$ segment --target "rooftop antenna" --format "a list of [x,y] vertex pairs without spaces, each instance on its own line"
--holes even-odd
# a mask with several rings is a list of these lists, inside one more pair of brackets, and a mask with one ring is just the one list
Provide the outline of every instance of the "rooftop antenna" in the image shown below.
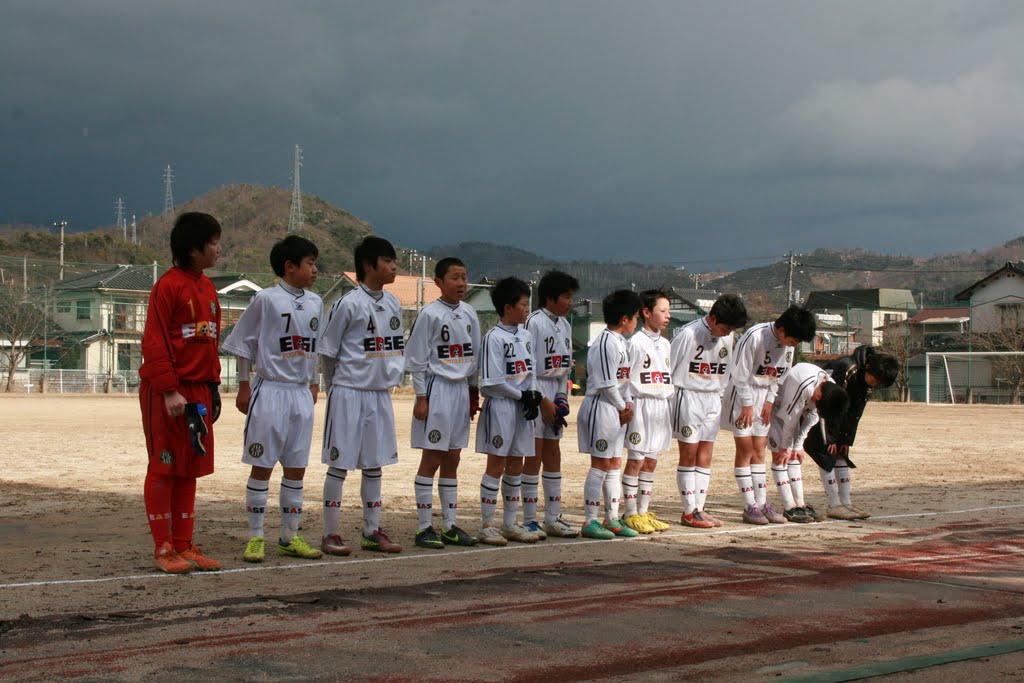
[[173,185],[173,172],[171,166],[168,164],[164,171],[165,190],[165,194],[163,211],[163,215],[169,215],[173,213],[174,209],[174,203],[172,187]]
[[300,170],[302,163],[302,151],[300,146],[295,144],[294,151],[293,188],[289,218],[288,232],[294,232],[302,229],[304,222],[304,215],[302,207],[302,201],[300,183]]
[[116,216],[116,225],[118,229],[122,230],[124,240],[127,240],[127,226],[124,213],[124,204],[123,199],[119,197],[115,204]]
[[55,222],[55,226],[59,227],[60,234],[59,251],[59,280],[64,281],[64,271],[65,267],[64,260],[64,251],[65,243],[64,239],[65,231],[69,221],[61,219]]

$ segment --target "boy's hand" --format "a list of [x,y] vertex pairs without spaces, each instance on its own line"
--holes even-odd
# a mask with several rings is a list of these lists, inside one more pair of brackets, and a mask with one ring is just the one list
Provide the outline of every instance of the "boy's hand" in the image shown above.
[[634,407],[632,403],[627,403],[625,408],[619,412],[620,425],[626,425],[633,419],[634,413]]
[[235,407],[243,414],[247,414],[248,407],[251,396],[251,384],[247,381],[240,381],[235,400]]
[[805,451],[802,448],[791,451],[790,459],[791,463],[794,460],[802,464],[806,455],[807,455]]
[[427,396],[416,396],[413,412],[414,418],[421,421],[425,421],[427,419],[429,411],[429,402]]
[[169,416],[173,418],[183,415],[187,401],[176,389],[163,394],[166,409]]
[[847,457],[849,450],[849,446],[845,445],[834,444],[830,444],[827,449],[829,454],[834,456]]
[[783,465],[787,464],[793,452],[789,449],[779,449],[781,450],[771,452],[773,465]]
[[753,406],[743,406],[740,413],[736,421],[736,426],[741,429],[745,429],[752,426],[753,418]]
[[469,409],[471,422],[480,411],[479,389],[476,387],[469,387]]
[[554,401],[553,401],[556,408],[556,414],[561,417],[567,417],[570,413],[570,408],[567,395],[563,392],[556,394]]
[[319,384],[310,384],[309,387],[311,392],[314,406],[316,404],[318,399],[319,391]]
[[544,423],[550,426],[554,426],[557,415],[557,410],[555,404],[548,398],[544,397],[540,405],[541,418]]
[[772,415],[773,403],[765,402],[762,409],[760,417],[761,424],[765,425],[769,425],[771,420]]

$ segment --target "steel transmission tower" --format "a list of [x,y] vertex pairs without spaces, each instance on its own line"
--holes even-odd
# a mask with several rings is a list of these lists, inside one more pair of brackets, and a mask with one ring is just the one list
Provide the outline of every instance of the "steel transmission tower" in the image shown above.
[[289,218],[289,223],[288,232],[294,232],[302,229],[304,225],[304,215],[302,207],[302,200],[300,184],[300,170],[302,163],[302,152],[300,146],[296,144],[294,150],[293,188]]
[[173,185],[173,172],[171,167],[169,164],[164,171],[165,191],[163,214],[168,215],[172,214],[174,210],[174,203],[172,187]]
[[123,199],[119,197],[115,204],[117,228],[121,230],[123,235],[123,239],[127,240],[127,226],[125,216]]

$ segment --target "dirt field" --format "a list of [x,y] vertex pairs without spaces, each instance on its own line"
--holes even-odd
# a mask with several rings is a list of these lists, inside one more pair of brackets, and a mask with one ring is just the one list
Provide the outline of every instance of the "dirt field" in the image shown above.
[[[929,617],[884,631],[892,642],[859,649],[838,648],[827,657],[832,668],[910,653],[933,652],[938,638],[944,651],[1024,637],[1021,567],[1022,465],[1017,434],[1022,415],[1020,407],[871,404],[862,424],[855,455],[854,500],[875,513],[867,522],[753,527],[742,525],[732,472],[733,445],[727,433],[718,442],[709,504],[728,524],[711,534],[678,527],[650,539],[608,542],[550,540],[539,545],[429,551],[412,546],[416,523],[412,485],[419,454],[407,448],[412,399],[395,397],[401,463],[385,469],[383,525],[407,550],[394,558],[356,551],[352,557],[305,562],[271,556],[259,567],[241,561],[247,531],[243,497],[248,468],[239,463],[243,419],[228,396],[217,430],[217,472],[199,481],[196,542],[229,571],[174,578],[152,572],[150,539],[141,497],[146,458],[136,397],[0,397],[0,679],[82,675],[131,679],[173,670],[172,678],[206,678],[215,669],[181,667],[181,629],[207,631],[229,612],[266,628],[300,613],[311,625],[333,613],[353,620],[378,595],[423,612],[447,586],[467,614],[481,615],[481,586],[566,598],[583,589],[595,591],[583,600],[602,600],[600,586],[614,586],[636,573],[637,590],[646,581],[692,593],[698,575],[733,577],[753,560],[735,553],[788,553],[792,556],[764,555],[763,579],[778,565],[781,579],[823,570],[833,558],[864,557],[888,548],[914,545],[915,563],[937,548],[975,548],[959,560],[997,568],[1006,560],[1017,568],[978,582],[978,587],[999,584],[1003,602],[988,600],[989,614],[952,621]],[[751,658],[725,666],[725,651],[694,659],[648,657],[627,667],[590,668],[567,660],[563,669],[541,655],[531,662],[552,678],[578,679],[658,673],[665,681],[683,675],[725,679],[778,663],[777,652]],[[432,651],[418,622],[407,624],[405,654],[393,668],[376,669],[351,658],[339,669],[306,672],[309,679],[377,676],[381,679],[528,679],[540,671],[434,668],[420,664]],[[237,680],[294,678],[287,668],[277,668],[288,656],[249,660],[268,639],[217,644],[238,664]],[[582,522],[581,494],[588,461],[577,453],[572,425],[564,441],[563,511],[570,522]],[[324,403],[320,402],[306,490],[305,537],[318,539],[321,521],[318,502],[325,468],[317,457]],[[469,530],[478,527],[478,489],[483,457],[465,451],[460,472],[460,524]],[[653,507],[665,521],[679,519],[674,455],[668,454],[658,471]],[[343,536],[359,539],[358,484],[345,488]],[[1022,675],[1020,652],[993,657],[983,672]],[[811,667],[782,669],[789,676],[827,668],[808,647],[782,641],[775,649],[805,647],[797,660]],[[671,612],[636,622],[663,624],[667,633],[693,630],[684,613]],[[378,647],[373,630],[354,628],[344,637],[349,650]],[[815,467],[804,465],[807,501],[825,507]],[[916,649],[893,635],[934,628],[947,629]],[[567,615],[564,650],[586,639]],[[450,634],[452,642],[491,634],[492,625]],[[1004,531],[996,539],[976,535],[995,520]],[[828,635],[833,640],[856,639],[859,632],[853,627]],[[90,659],[104,636],[110,639],[108,654]],[[266,533],[271,539],[280,520],[269,512]],[[970,637],[950,624],[974,624]],[[951,598],[929,594],[921,600],[942,603]],[[279,474],[275,474],[269,508],[275,503]],[[604,637],[630,637],[612,626]],[[370,608],[368,623],[385,617]],[[712,619],[702,629],[727,628]],[[783,675],[767,669],[754,679]],[[501,643],[511,636],[503,631],[493,636]],[[666,604],[648,596],[659,610]]]

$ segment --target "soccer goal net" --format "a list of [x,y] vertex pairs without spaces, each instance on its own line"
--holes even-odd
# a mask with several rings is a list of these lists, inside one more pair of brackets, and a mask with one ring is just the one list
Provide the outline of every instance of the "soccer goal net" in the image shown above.
[[928,404],[967,404],[971,403],[1020,404],[1021,391],[1024,386],[1024,351],[1012,352],[931,352],[926,354],[926,392]]

